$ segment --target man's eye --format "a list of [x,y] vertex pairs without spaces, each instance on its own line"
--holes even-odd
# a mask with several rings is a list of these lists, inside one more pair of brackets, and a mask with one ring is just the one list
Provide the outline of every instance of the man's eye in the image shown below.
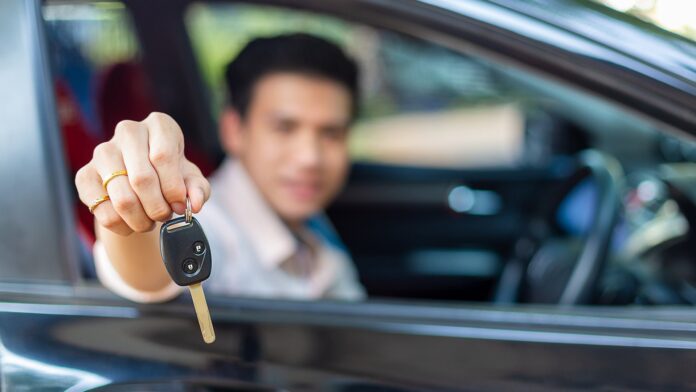
[[326,137],[332,139],[342,139],[345,135],[345,129],[340,127],[327,127],[322,130],[322,134]]
[[282,121],[276,124],[276,130],[283,133],[289,133],[293,131],[295,127],[293,123],[291,122],[286,122]]

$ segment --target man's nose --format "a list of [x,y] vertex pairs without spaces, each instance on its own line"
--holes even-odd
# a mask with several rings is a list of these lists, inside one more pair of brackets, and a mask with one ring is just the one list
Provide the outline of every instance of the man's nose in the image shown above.
[[321,146],[321,141],[318,133],[313,130],[306,130],[300,133],[301,136],[297,142],[295,153],[295,158],[300,165],[304,167],[315,167],[321,163],[323,152]]

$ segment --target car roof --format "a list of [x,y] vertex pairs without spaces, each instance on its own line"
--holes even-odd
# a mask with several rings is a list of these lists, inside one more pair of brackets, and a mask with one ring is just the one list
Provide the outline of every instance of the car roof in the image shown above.
[[696,46],[693,42],[635,18],[586,0],[532,0],[526,1],[500,0],[415,0],[423,6],[438,9],[437,16],[442,22],[428,22],[443,25],[451,33],[471,38],[471,30],[478,29],[483,35],[472,38],[485,48],[493,48],[497,55],[506,57],[526,67],[530,65],[541,72],[618,103],[639,116],[649,119],[661,129],[670,133],[696,135],[696,112],[692,109],[696,103]]
[[696,43],[686,38],[663,29],[629,14],[622,13],[600,4],[588,1],[529,0],[523,1],[491,0],[491,2],[516,10],[536,19],[563,29],[620,52],[642,62],[651,64],[682,78],[696,87]]
[[[621,65],[640,70],[641,65],[649,65],[652,69],[657,69],[675,78],[669,84],[691,94],[696,95],[696,43],[644,21],[634,16],[617,11],[598,3],[582,0],[496,0],[474,1],[442,0],[419,0],[425,3],[460,13],[472,14],[481,20],[496,18],[495,24],[502,25],[543,42],[556,46],[562,45],[567,48],[571,48],[581,54],[621,63]],[[486,15],[484,10],[476,7],[491,5],[511,11],[506,22],[502,22],[500,13]],[[622,59],[612,58],[608,52],[601,51],[602,46],[626,57]],[[585,45],[571,39],[571,37],[581,38],[593,45]],[[511,15],[516,15],[524,18],[526,23],[517,23]],[[553,34],[543,29],[544,25],[554,29]],[[566,38],[558,32],[567,32]],[[634,63],[628,63],[626,59],[632,59]],[[534,21],[539,23],[528,23]]]

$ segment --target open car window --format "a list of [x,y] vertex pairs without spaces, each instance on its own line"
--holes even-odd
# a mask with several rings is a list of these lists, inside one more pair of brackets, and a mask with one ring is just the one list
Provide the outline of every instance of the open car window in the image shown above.
[[[476,52],[459,51],[422,38],[352,22],[328,15],[273,6],[215,2],[194,2],[184,9],[183,22],[195,67],[182,66],[176,71],[190,73],[180,85],[171,84],[178,74],[158,75],[166,61],[145,68],[147,56],[139,37],[154,33],[145,29],[137,35],[130,9],[120,2],[48,2],[43,9],[50,45],[59,119],[63,135],[67,166],[72,174],[90,159],[94,144],[109,138],[117,122],[126,118],[144,118],[149,112],[172,107],[185,116],[196,96],[171,92],[198,79],[210,97],[207,118],[216,118],[224,102],[223,68],[251,38],[290,32],[308,32],[338,43],[357,60],[361,69],[361,113],[349,139],[355,169],[345,191],[327,213],[355,262],[360,278],[371,296],[484,301],[495,299],[501,277],[541,219],[544,223],[543,247],[553,248],[553,254],[568,254],[571,263],[584,237],[592,230],[587,218],[595,211],[593,182],[576,183],[558,203],[559,209],[542,217],[541,206],[572,173],[571,163],[584,148],[600,150],[619,160],[626,170],[663,163],[691,161],[692,145],[680,139],[660,136],[653,126],[615,106],[555,80],[547,79],[515,65],[490,60]],[[646,202],[622,211],[610,252],[622,259],[636,257],[636,245],[646,234],[640,230],[646,221],[660,226],[665,213],[681,229],[663,233],[660,241],[638,252],[639,259],[661,245],[689,240],[689,219],[671,196],[653,191],[663,209],[659,214]],[[91,214],[74,198],[79,233],[83,276],[94,279],[91,247],[94,240]],[[619,190],[623,202],[645,194],[645,172],[630,175],[627,188]],[[204,151],[195,151],[197,133],[187,133],[187,156],[215,159]],[[169,53],[187,53],[179,41]],[[659,180],[652,188],[670,188]],[[215,134],[212,124],[202,133]],[[159,43],[149,41],[149,51]],[[197,128],[187,125],[185,133]]]
[[[589,148],[601,150],[620,160],[630,171],[648,156],[655,160],[665,159],[655,152],[664,142],[652,125],[614,105],[570,87],[519,68],[403,34],[314,13],[264,5],[195,2],[188,8],[185,21],[202,76],[213,97],[212,113],[216,116],[224,101],[223,68],[251,38],[291,32],[310,32],[338,43],[358,61],[361,71],[361,114],[351,134],[351,154],[359,169],[343,195],[329,212],[351,252],[370,295],[487,301],[496,296],[499,279],[522,245],[506,235],[524,241],[538,217],[533,203],[545,203],[545,195],[553,192],[554,186],[539,178],[516,182],[536,169],[557,172],[564,166],[561,161]],[[566,267],[578,255],[577,246],[591,229],[589,218],[596,209],[594,182],[585,180],[565,196],[557,212],[546,218],[556,232],[543,242],[540,258],[548,251],[557,258],[567,253]],[[641,238],[634,212],[622,212],[609,257],[623,260],[635,256],[630,249]],[[640,186],[641,180],[620,191],[622,197],[630,198]],[[608,287],[606,297],[618,298],[625,293]],[[687,229],[667,236],[684,242]],[[677,211],[670,219],[684,223],[684,215]],[[374,167],[390,167],[386,173],[378,174]],[[429,170],[448,170],[437,174]],[[622,143],[627,137],[634,143]]]

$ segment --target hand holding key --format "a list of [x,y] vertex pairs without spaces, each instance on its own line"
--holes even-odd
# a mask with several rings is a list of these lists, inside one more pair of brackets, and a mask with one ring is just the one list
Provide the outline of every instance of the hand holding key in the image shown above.
[[90,162],[78,171],[75,180],[80,198],[91,209],[100,225],[120,235],[128,235],[134,232],[142,233],[150,231],[155,227],[154,222],[162,222],[170,218],[173,211],[179,214],[184,214],[186,194],[190,197],[193,212],[198,212],[210,195],[210,186],[198,167],[185,158],[183,133],[177,123],[168,115],[161,113],[153,113],[142,121],[121,121],[117,126],[112,139],[97,146]]
[[206,237],[198,221],[192,215],[190,204],[187,197],[187,205],[184,217],[178,217],[167,222],[160,228],[160,248],[163,261],[169,274],[174,282],[181,286],[188,286],[190,291],[204,341],[209,344],[215,341],[215,334],[201,283],[210,276],[212,257]]
[[[172,278],[163,265],[155,222],[163,222],[171,218],[172,212],[183,215],[186,210],[187,194],[190,199],[189,212],[199,212],[210,194],[210,185],[197,167],[185,158],[183,133],[177,123],[168,115],[161,113],[152,113],[143,121],[122,121],[117,125],[113,138],[97,147],[90,162],[78,171],[75,181],[80,198],[96,217],[95,230],[99,241],[108,254],[108,261],[122,279],[134,292],[146,294],[159,293],[171,285]],[[186,285],[193,283],[191,289],[195,305],[206,304],[198,283],[207,277],[206,268],[209,274],[209,252],[207,261],[195,254],[192,259],[204,267],[193,274],[188,273]],[[203,235],[203,244],[207,250],[207,244]],[[157,301],[171,299],[163,297]],[[192,280],[194,276],[200,280]]]

